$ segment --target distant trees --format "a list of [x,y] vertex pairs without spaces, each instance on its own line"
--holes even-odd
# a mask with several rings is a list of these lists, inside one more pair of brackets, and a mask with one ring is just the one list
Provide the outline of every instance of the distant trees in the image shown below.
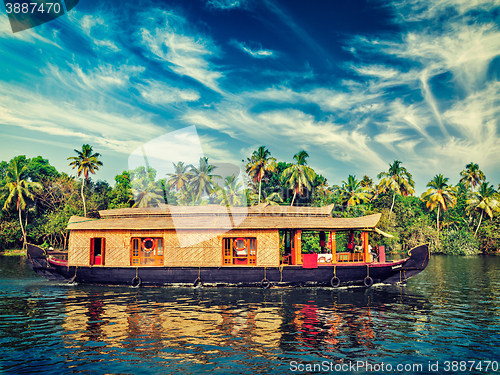
[[246,167],[246,171],[250,176],[255,183],[258,183],[259,188],[258,193],[258,204],[260,204],[262,195],[261,190],[262,184],[262,180],[266,178],[270,172],[274,172],[276,169],[276,159],[270,156],[271,154],[264,146],[260,146],[258,150],[253,152],[252,156],[248,159],[248,163]]
[[362,186],[362,183],[356,179],[356,176],[349,175],[347,181],[342,181],[342,186],[340,190],[343,205],[347,206],[347,207],[367,202],[370,200],[370,193],[368,189]]
[[456,188],[450,187],[447,183],[449,179],[445,177],[441,174],[438,174],[427,184],[428,190],[422,194],[422,199],[426,204],[427,208],[434,210],[437,206],[437,213],[436,228],[439,233],[439,224],[440,210],[446,211],[448,207],[452,207],[456,204],[457,200],[456,193]]
[[400,194],[405,196],[414,194],[414,188],[415,184],[410,173],[405,169],[407,168],[401,166],[402,162],[396,159],[391,165],[390,163],[388,172],[381,172],[376,176],[381,180],[378,185],[377,189],[379,193],[389,191],[393,191],[393,198],[391,207],[390,212],[391,214],[394,207],[395,198],[396,194]]
[[81,190],[81,195],[83,204],[84,214],[85,218],[87,216],[85,200],[84,191],[85,184],[88,179],[89,173],[95,174],[95,173],[103,164],[98,158],[102,155],[99,153],[93,153],[93,148],[88,144],[84,144],[81,151],[75,149],[77,156],[70,157],[66,160],[73,160],[69,164],[73,169],[77,168],[77,176],[79,177],[83,174]]
[[313,169],[307,166],[307,160],[306,160],[309,156],[306,151],[303,150],[293,156],[297,163],[290,166],[284,170],[281,176],[281,181],[286,184],[289,188],[293,190],[294,194],[292,200],[291,205],[292,207],[297,195],[298,194],[302,195],[306,189],[311,191],[311,185],[316,175]]
[[477,185],[481,184],[481,182],[485,180],[485,176],[483,172],[479,168],[478,164],[472,163],[472,162],[466,165],[465,169],[460,172],[461,177],[460,182],[465,184],[465,186],[468,190],[469,188],[473,191]]
[[[383,214],[378,227],[395,237],[383,238],[375,234],[369,238],[372,244],[383,244],[393,249],[404,250],[423,242],[429,242],[432,251],[453,254],[474,254],[480,251],[500,251],[500,196],[490,183],[486,182],[484,174],[476,163],[469,163],[460,174],[460,182],[454,186],[441,174],[437,174],[427,185],[428,189],[419,197],[414,197],[414,183],[412,176],[399,160],[395,160],[386,171],[378,175],[378,184],[366,175],[360,180],[350,174],[340,185],[330,184],[308,164],[308,153],[302,150],[294,155],[292,163],[276,160],[265,146],[258,147],[247,160],[245,169],[249,175],[217,176],[217,172],[225,170],[210,163],[208,158],[201,158],[196,166],[181,161],[174,163],[172,172],[159,177],[153,168],[142,167],[116,174],[113,187],[104,181],[92,181],[91,175],[101,167],[100,154],[94,152],[89,144],[69,159],[78,176],[72,177],[58,171],[40,156],[31,159],[21,155],[9,161],[0,161],[0,232],[0,248],[21,246],[28,242],[62,247],[66,246],[68,237],[67,222],[72,215],[82,216],[93,210],[132,207],[156,207],[163,201],[171,204],[194,205],[217,204],[228,206],[255,205],[263,202],[274,204],[324,206],[332,203],[336,206],[335,216],[352,217],[379,212]],[[304,239],[312,244],[315,233],[309,233]]]
[[5,170],[5,176],[6,184],[2,187],[3,193],[6,197],[3,209],[8,210],[13,208],[17,209],[19,217],[19,222],[23,237],[23,250],[26,246],[27,240],[27,229],[28,215],[26,211],[25,215],[25,223],[23,226],[22,212],[25,211],[29,202],[34,200],[34,192],[42,189],[42,185],[38,182],[30,182],[25,179],[28,169],[26,165],[22,166],[19,165],[18,160],[14,159],[10,163]]
[[493,186],[489,186],[489,182],[483,182],[479,187],[478,191],[472,193],[467,201],[469,211],[480,211],[480,218],[479,223],[474,234],[476,236],[482,221],[483,215],[486,213],[492,220],[494,212],[498,212],[500,209],[499,198],[497,193],[494,189]]

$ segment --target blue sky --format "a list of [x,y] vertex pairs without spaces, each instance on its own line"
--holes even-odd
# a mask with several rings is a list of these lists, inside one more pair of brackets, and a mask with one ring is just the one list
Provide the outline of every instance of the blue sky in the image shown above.
[[203,150],[210,161],[240,163],[262,144],[279,160],[291,162],[294,154],[303,149],[310,153],[309,165],[328,179],[329,184],[339,184],[352,173],[360,179],[366,174],[377,181],[376,175],[398,158],[414,176],[418,195],[436,174],[442,173],[456,184],[461,170],[471,161],[477,163],[496,187],[500,181],[500,146],[498,125],[500,93],[500,0],[300,1],[271,0],[113,1],[82,0],[69,14],[33,29],[13,34],[2,4],[0,15],[0,160],[9,160],[15,155],[44,156],[61,171],[72,172],[66,159],[85,142],[101,153],[104,165],[95,177],[113,183],[114,176],[127,168],[128,155],[140,145],[169,132],[196,125]]

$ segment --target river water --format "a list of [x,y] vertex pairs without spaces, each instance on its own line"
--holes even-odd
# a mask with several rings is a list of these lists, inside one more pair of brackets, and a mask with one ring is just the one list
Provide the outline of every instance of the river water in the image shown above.
[[214,374],[379,373],[425,374],[460,373],[500,374],[500,257],[432,257],[426,270],[410,280],[406,286],[379,286],[335,290],[328,288],[262,289],[210,288],[139,288],[74,285],[45,281],[30,270],[25,257],[0,257],[0,373],[11,374],[35,373],[54,374],[163,374],[176,373],[189,374],[210,373]]

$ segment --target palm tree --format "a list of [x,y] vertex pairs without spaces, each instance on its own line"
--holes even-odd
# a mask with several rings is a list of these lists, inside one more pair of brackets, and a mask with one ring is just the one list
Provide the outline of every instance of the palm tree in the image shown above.
[[230,175],[232,176],[227,176],[224,180],[224,187],[217,187],[217,193],[221,200],[221,205],[230,206],[241,206],[243,203],[245,195],[242,189],[242,184],[235,175]]
[[492,219],[494,211],[500,211],[500,205],[497,194],[493,187],[494,186],[488,186],[489,182],[484,181],[479,187],[478,192],[474,192],[471,196],[467,201],[469,211],[476,210],[481,212],[480,220],[474,235],[476,236],[478,230],[481,224],[484,213],[485,213]]
[[366,175],[364,175],[362,180],[360,182],[361,187],[368,188],[373,188],[373,180]]
[[456,193],[457,193],[457,189],[448,185],[448,178],[446,178],[441,174],[437,174],[426,186],[430,188],[425,192],[421,196],[422,201],[426,202],[426,207],[432,210],[437,206],[437,219],[436,224],[437,230],[439,233],[439,225],[440,209],[447,211],[448,207],[452,207],[456,204],[457,200]]
[[135,204],[131,207],[138,208],[153,207],[157,207],[160,203],[164,202],[164,198],[163,191],[154,180],[143,179],[139,178],[132,181],[132,191],[134,195]]
[[342,181],[343,185],[340,191],[342,197],[342,201],[343,205],[347,205],[348,207],[352,205],[359,205],[357,204],[368,202],[370,198],[370,194],[368,189],[362,187],[361,182],[356,179],[356,176],[349,175],[347,181]]
[[292,165],[284,170],[281,177],[281,181],[289,186],[294,192],[293,198],[291,204],[293,206],[297,193],[303,194],[304,189],[311,190],[311,185],[316,175],[312,168],[308,167],[306,159],[310,155],[305,151],[303,150],[293,156],[293,158],[297,161],[297,164]]
[[274,172],[276,169],[276,160],[274,157],[270,157],[271,154],[270,151],[265,148],[265,146],[261,146],[258,150],[253,152],[252,156],[249,160],[249,162],[246,167],[246,172],[250,174],[254,183],[258,182],[259,186],[259,205],[260,203],[261,191],[262,179],[266,178],[269,172]]
[[194,167],[191,165],[186,165],[180,160],[177,164],[173,163],[175,169],[175,173],[169,173],[166,175],[171,177],[167,181],[170,186],[170,189],[174,189],[180,192],[185,189],[186,189],[192,176],[188,169]]
[[73,169],[77,168],[77,177],[80,177],[83,173],[83,179],[81,189],[81,194],[83,205],[84,211],[84,215],[86,218],[86,207],[84,193],[84,189],[85,183],[88,179],[89,172],[95,174],[99,167],[103,165],[103,163],[97,159],[102,155],[99,153],[93,153],[93,148],[88,144],[84,144],[81,151],[74,149],[78,156],[70,157],[66,160],[73,160],[69,165]]
[[[264,191],[262,195],[262,201],[263,201],[268,204],[273,205],[278,205],[283,202],[283,200],[280,193],[278,192],[273,192],[268,194]],[[254,191],[247,190],[247,195],[248,193],[247,199],[250,203],[251,206],[258,204],[259,200],[259,198],[258,194],[253,192]]]
[[390,163],[388,172],[382,172],[377,175],[377,178],[382,179],[379,184],[377,188],[379,193],[389,190],[393,190],[393,198],[391,207],[390,212],[391,216],[394,205],[396,194],[400,194],[405,196],[409,195],[413,195],[414,191],[414,187],[415,183],[412,179],[412,175],[405,169],[407,168],[401,166],[402,162],[396,159],[392,165]]
[[479,168],[478,164],[472,163],[472,162],[466,165],[466,169],[460,172],[461,177],[460,182],[464,183],[467,188],[471,187],[473,191],[478,184],[485,180],[485,176],[483,172]]
[[[5,191],[6,199],[3,209],[8,210],[15,206],[18,211],[20,225],[23,237],[23,249],[25,248],[27,240],[27,235],[25,226],[23,226],[22,217],[22,213],[26,208],[28,200],[34,200],[33,191],[37,191],[42,189],[41,183],[37,182],[30,182],[25,179],[27,170],[27,166],[20,167],[18,162],[15,158],[5,171],[6,175],[6,180],[7,182],[3,189]],[[25,221],[27,224],[27,216]]]
[[212,178],[218,178],[222,179],[222,176],[214,175],[213,172],[217,167],[209,164],[207,157],[201,157],[199,169],[193,166],[191,166],[190,172],[192,176],[190,180],[190,187],[197,201],[205,194],[209,196],[213,193],[215,189],[215,185]]

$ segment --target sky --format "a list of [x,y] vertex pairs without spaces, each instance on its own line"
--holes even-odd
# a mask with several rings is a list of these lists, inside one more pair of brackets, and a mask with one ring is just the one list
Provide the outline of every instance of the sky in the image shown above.
[[42,156],[59,170],[74,175],[66,160],[86,142],[92,145],[104,164],[94,177],[114,184],[114,176],[127,169],[130,154],[142,145],[171,132],[195,126],[204,155],[212,162],[242,164],[261,145],[266,146],[277,160],[290,162],[300,149],[309,152],[308,165],[327,178],[329,185],[339,184],[351,174],[360,179],[366,174],[377,182],[377,174],[387,170],[392,161],[400,159],[414,178],[418,196],[435,175],[441,173],[455,185],[467,163],[476,162],[496,188],[500,182],[500,145],[498,123],[500,111],[500,0],[329,0],[319,1],[275,0],[109,1],[81,0],[73,10],[51,22],[13,34],[4,7],[0,4],[0,160],[8,160],[17,155]]

